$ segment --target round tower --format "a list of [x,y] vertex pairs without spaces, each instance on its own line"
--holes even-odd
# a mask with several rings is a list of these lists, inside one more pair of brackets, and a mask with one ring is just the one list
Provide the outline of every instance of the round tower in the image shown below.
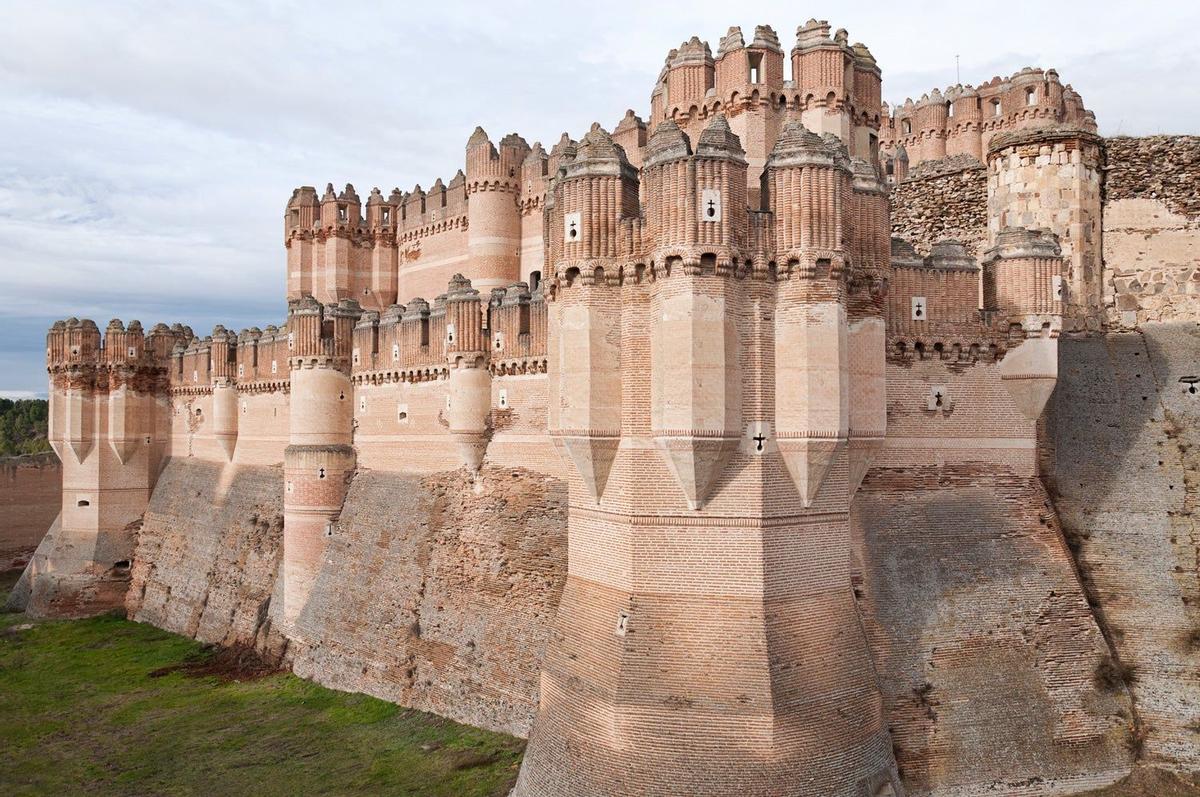
[[513,133],[502,139],[498,148],[494,146],[483,129],[477,127],[466,146],[466,165],[468,276],[474,286],[485,291],[520,280],[521,221],[517,200],[521,187],[521,173],[523,162],[530,149],[524,140]]
[[484,336],[480,292],[472,287],[472,283],[460,274],[456,274],[449,284],[445,299],[447,360],[450,366],[448,415],[449,429],[457,447],[462,464],[473,473],[478,471],[486,451],[491,394],[491,385],[486,356],[488,343]]
[[289,444],[285,451],[283,585],[282,626],[293,638],[301,635],[300,617],[322,566],[326,540],[332,537],[356,463],[352,440],[353,400],[350,376],[353,327],[362,311],[351,299],[326,308],[310,296],[290,303],[287,333],[290,374]]

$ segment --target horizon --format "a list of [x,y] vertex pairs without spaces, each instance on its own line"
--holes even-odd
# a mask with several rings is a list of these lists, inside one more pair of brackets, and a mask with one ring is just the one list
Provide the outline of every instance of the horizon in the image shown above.
[[865,7],[792,9],[777,1],[734,12],[713,1],[670,10],[620,3],[558,15],[550,3],[526,2],[456,14],[456,6],[310,13],[273,0],[249,5],[130,2],[80,11],[63,2],[27,9],[0,36],[0,117],[13,132],[0,158],[0,244],[9,255],[0,274],[3,305],[0,396],[45,397],[44,335],[54,319],[91,317],[102,328],[110,318],[189,323],[202,337],[217,322],[233,329],[279,322],[284,315],[284,257],[280,224],[286,200],[295,186],[354,183],[359,193],[447,181],[462,165],[465,142],[477,124],[497,139],[511,130],[549,147],[564,130],[577,139],[596,120],[610,131],[628,107],[647,119],[650,91],[667,51],[695,34],[715,46],[730,25],[771,24],[789,52],[796,28],[811,17],[826,19],[869,47],[883,70],[884,99],[892,106],[955,83],[957,57],[963,82],[976,85],[1030,66],[1056,69],[1082,96],[1105,135],[1200,131],[1200,109],[1178,102],[1169,74],[1195,74],[1200,58],[1192,49],[1162,47],[1163,32],[1200,22],[1200,10],[1174,3],[1153,4],[1115,30],[1095,5],[1012,3],[1010,18],[1037,20],[1007,36],[995,36],[991,20],[962,17],[946,2],[898,18]]

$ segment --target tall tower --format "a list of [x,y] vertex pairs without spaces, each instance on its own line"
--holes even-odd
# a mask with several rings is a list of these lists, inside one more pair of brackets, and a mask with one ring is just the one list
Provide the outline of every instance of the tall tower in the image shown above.
[[[568,574],[553,638],[543,663],[541,702],[516,788],[517,797],[561,795],[882,795],[899,788],[881,699],[851,590],[849,537],[851,394],[877,379],[873,362],[852,367],[847,290],[849,252],[862,249],[846,219],[854,186],[846,148],[790,123],[766,162],[765,191],[772,213],[752,219],[745,202],[746,155],[723,117],[716,116],[693,145],[673,122],[662,123],[648,142],[643,172],[647,205],[637,214],[635,176],[601,130],[592,130],[558,172],[548,222],[555,276],[550,307],[550,430],[570,465]],[[866,431],[882,434],[878,392]]]
[[475,287],[483,292],[520,280],[521,222],[517,199],[521,189],[522,165],[531,148],[519,135],[511,134],[502,139],[498,148],[494,146],[483,129],[477,127],[466,147],[466,178],[468,230],[467,235],[469,270]]
[[145,510],[158,475],[165,447],[164,427],[166,366],[176,336],[160,324],[146,337],[139,322],[132,320],[127,328],[114,318],[102,336],[94,321],[71,319],[54,323],[47,337],[47,362],[50,379],[49,439],[63,467],[62,511],[54,527],[49,531],[27,569],[28,611],[36,615],[83,616],[123,606],[136,539],[136,524]]
[[1046,128],[1020,129],[995,135],[988,144],[988,195],[989,245],[998,246],[1001,234],[1006,228],[1045,229],[1057,235],[1065,261],[1062,302],[1063,325],[1066,330],[1098,330],[1102,322],[1103,304],[1102,273],[1101,176],[1103,141],[1086,122],[1080,126],[1064,125]]
[[286,634],[297,634],[296,622],[306,603],[322,564],[327,538],[331,536],[357,462],[352,442],[353,399],[350,376],[354,328],[362,311],[353,299],[325,306],[309,296],[289,303],[288,340],[291,392],[289,412],[289,442],[284,461],[283,624]]

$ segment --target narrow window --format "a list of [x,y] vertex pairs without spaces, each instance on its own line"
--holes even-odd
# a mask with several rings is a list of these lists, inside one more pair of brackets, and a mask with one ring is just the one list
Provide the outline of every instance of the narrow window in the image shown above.
[[529,282],[531,291],[536,290],[540,284],[542,276],[540,271],[531,271]]
[[1001,115],[1001,104],[999,99],[997,99],[992,101],[993,116],[997,117]]
[[749,82],[752,84],[757,84],[762,82],[762,63],[763,53],[750,53],[748,61],[749,63]]
[[1032,106],[1036,105],[1037,101],[1037,93],[1035,88],[1030,88],[1026,90],[1026,102],[1027,106]]

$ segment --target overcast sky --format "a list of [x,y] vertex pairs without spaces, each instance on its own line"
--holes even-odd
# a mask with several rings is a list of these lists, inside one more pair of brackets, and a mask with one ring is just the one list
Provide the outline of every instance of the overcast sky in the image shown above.
[[986,5],[915,0],[906,3],[686,2],[407,2],[342,4],[237,0],[233,2],[0,1],[0,249],[0,393],[45,392],[44,332],[53,320],[73,315],[92,318],[102,327],[111,318],[190,323],[202,336],[218,321],[234,329],[283,321],[284,261],[281,227],[284,204],[295,186],[354,183],[360,194],[449,178],[462,166],[464,144],[477,123],[497,138],[510,131],[551,144],[565,130],[578,138],[594,120],[611,129],[629,107],[647,117],[649,92],[667,51],[695,33],[715,46],[729,25],[772,24],[789,50],[797,27],[811,16],[825,18],[871,48],[884,72],[884,97],[893,103],[955,82],[955,55],[961,56],[962,82],[976,83],[1032,65],[1054,68],[1080,92],[1105,134],[1200,133],[1198,3],[1018,2]]

